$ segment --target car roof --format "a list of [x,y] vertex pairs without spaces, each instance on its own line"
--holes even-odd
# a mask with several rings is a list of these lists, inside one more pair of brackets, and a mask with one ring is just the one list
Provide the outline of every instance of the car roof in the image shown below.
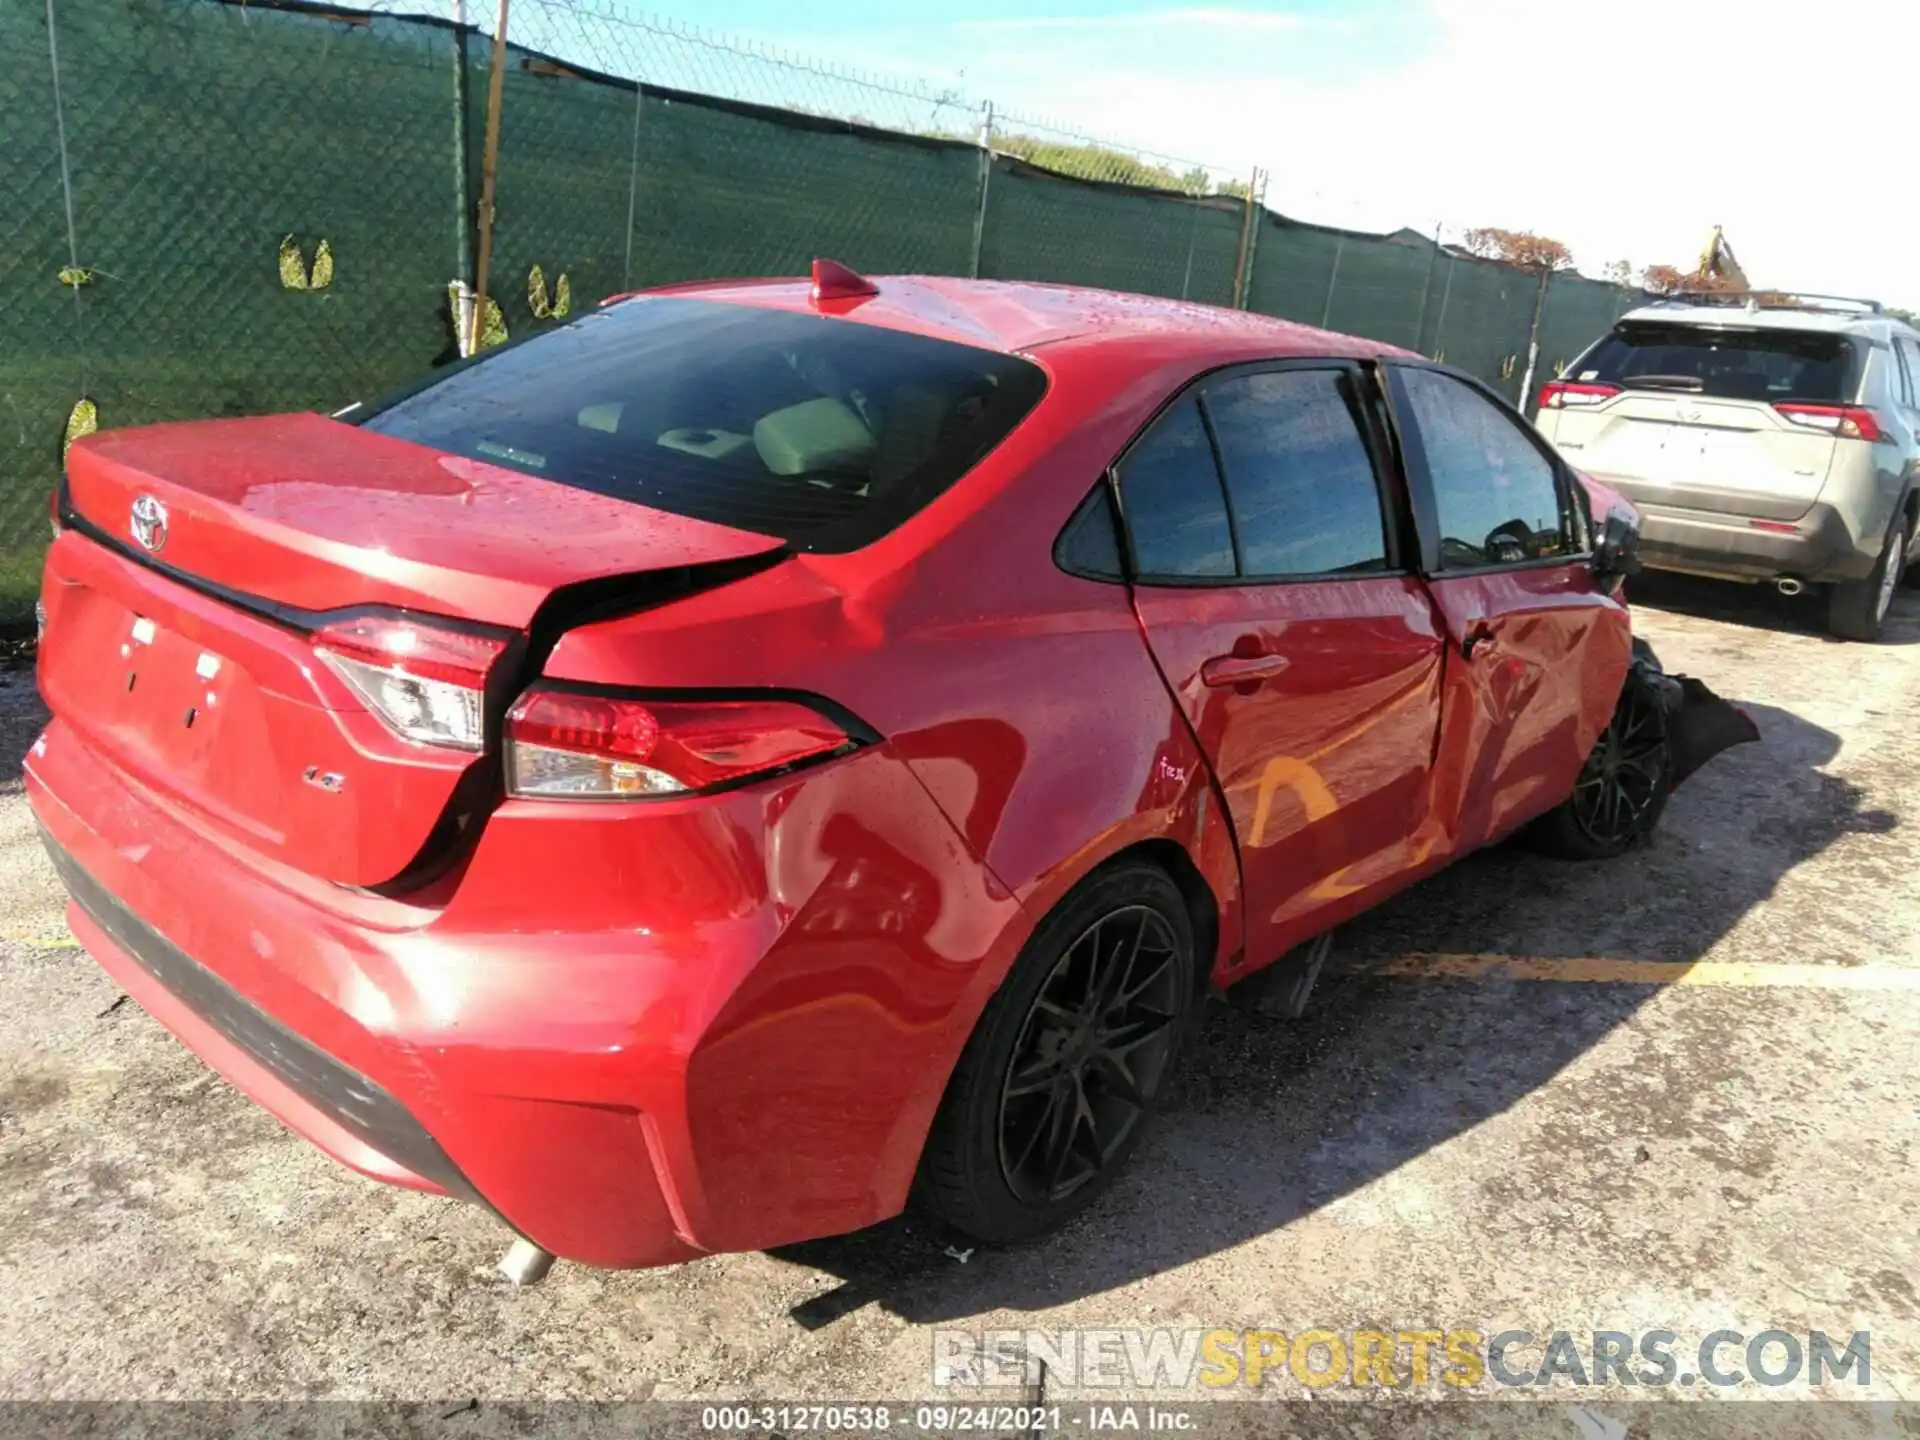
[[1135,347],[1164,356],[1170,350],[1190,350],[1196,358],[1288,357],[1334,355],[1357,358],[1411,356],[1413,352],[1264,315],[1168,298],[1066,285],[929,276],[872,276],[876,294],[814,302],[809,281],[802,279],[728,280],[690,283],[641,292],[636,295],[675,295],[807,313],[821,313],[1012,353],[1028,352],[1069,342],[1092,343],[1103,349]]
[[1621,316],[1617,324],[1646,323],[1684,327],[1753,329],[1764,328],[1853,335],[1882,341],[1892,334],[1914,334],[1910,327],[1888,315],[1764,306],[1695,305],[1659,303],[1634,309]]

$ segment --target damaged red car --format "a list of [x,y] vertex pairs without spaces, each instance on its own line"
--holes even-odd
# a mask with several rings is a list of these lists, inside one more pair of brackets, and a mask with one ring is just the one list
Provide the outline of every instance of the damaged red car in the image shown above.
[[27,761],[27,788],[85,949],[163,1025],[294,1130],[365,1175],[486,1205],[532,1249],[606,1266],[644,1266],[857,1229],[920,1203],[986,1241],[1033,1235],[1087,1203],[1136,1147],[1204,994],[1265,974],[1297,1003],[1334,927],[1464,854],[1518,832],[1568,857],[1613,856],[1646,834],[1675,782],[1714,750],[1753,734],[1743,716],[1637,655],[1619,588],[1634,546],[1631,509],[1570,470],[1504,402],[1468,376],[1380,344],[1174,301],[1036,285],[858,276],[822,263],[812,281],[724,282],[627,297],[351,411],[162,425],[88,436],[72,448],[45,573],[39,682],[53,717]]

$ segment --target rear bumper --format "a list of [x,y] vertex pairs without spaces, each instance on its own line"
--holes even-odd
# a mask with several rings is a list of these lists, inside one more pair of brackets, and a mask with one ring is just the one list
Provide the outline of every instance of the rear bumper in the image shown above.
[[1637,501],[1642,514],[1640,551],[1643,562],[1649,567],[1744,580],[1767,580],[1786,575],[1812,582],[1861,580],[1871,571],[1879,553],[1876,539],[1860,540],[1841,512],[1829,505],[1816,503],[1796,522],[1794,535],[1754,528],[1748,518],[1682,510]]
[[612,807],[501,806],[464,871],[430,907],[376,898],[283,871],[207,836],[111,765],[57,717],[35,745],[25,768],[29,799],[72,897],[68,918],[83,945],[122,987],[212,1067],[320,1149],[374,1179],[483,1202],[520,1233],[562,1257],[621,1268],[671,1263],[709,1251],[755,1249],[855,1228],[898,1213],[927,1127],[973,1019],[1025,935],[1018,905],[994,887],[901,761],[876,749],[784,782],[634,819]]
[[480,1202],[480,1196],[419,1122],[389,1093],[275,1021],[137,917],[102,887],[57,840],[43,830],[42,841],[71,898],[76,934],[117,980],[201,1053],[216,1052],[216,1066],[250,1092],[272,1096],[275,1110],[352,1166],[378,1178]]

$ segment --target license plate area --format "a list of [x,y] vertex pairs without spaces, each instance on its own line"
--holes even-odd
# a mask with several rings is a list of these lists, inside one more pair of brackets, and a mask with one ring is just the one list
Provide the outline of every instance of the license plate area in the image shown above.
[[1699,426],[1641,424],[1632,426],[1609,447],[1603,465],[1608,471],[1663,485],[1706,486],[1753,483],[1757,470],[1764,470],[1766,457],[1756,450],[1754,434],[1746,430]]
[[263,842],[278,843],[281,832],[260,817],[279,813],[274,805],[284,783],[274,756],[275,726],[267,712],[270,705],[287,712],[289,702],[266,694],[243,666],[231,657],[92,587],[76,584],[61,597],[56,640],[42,651],[43,683],[49,702],[132,773]]
[[76,739],[186,821],[206,820],[240,847],[325,879],[363,887],[390,879],[417,857],[475,756],[402,741],[348,696],[316,660],[309,639],[156,574],[69,530],[49,550],[44,591],[49,628],[38,658],[39,686],[50,710],[74,730]]
[[220,747],[221,731],[233,709],[232,698],[246,680],[230,659],[161,627],[149,617],[132,616],[115,656],[120,674],[110,725],[145,733],[151,749],[162,754],[177,774],[201,778]]

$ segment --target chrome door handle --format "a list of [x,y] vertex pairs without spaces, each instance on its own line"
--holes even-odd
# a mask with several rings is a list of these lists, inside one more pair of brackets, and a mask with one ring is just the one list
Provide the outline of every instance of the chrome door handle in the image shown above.
[[1289,665],[1289,659],[1283,655],[1270,654],[1251,657],[1233,655],[1214,657],[1204,662],[1201,668],[1202,683],[1213,688],[1254,685],[1279,676]]

